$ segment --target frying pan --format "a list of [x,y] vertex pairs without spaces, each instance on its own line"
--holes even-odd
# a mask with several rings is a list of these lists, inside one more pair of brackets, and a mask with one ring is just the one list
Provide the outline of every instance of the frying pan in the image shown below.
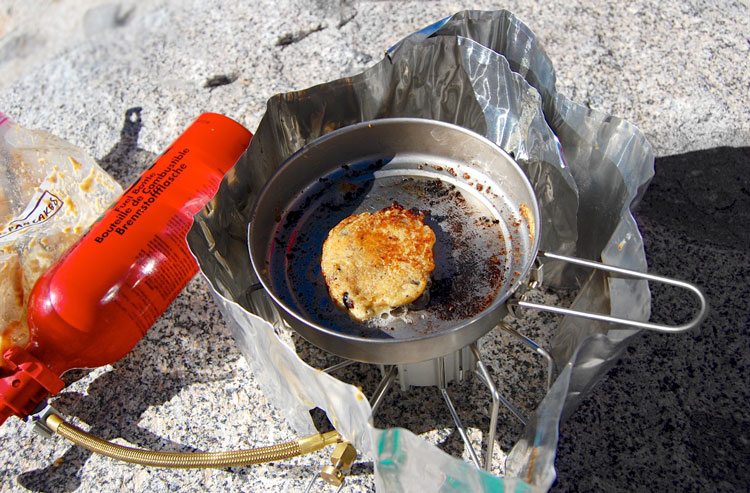
[[[540,210],[531,183],[514,159],[495,144],[472,131],[447,123],[417,118],[393,118],[364,122],[339,129],[320,137],[288,158],[262,188],[253,209],[248,227],[248,245],[252,269],[287,323],[304,338],[325,350],[349,359],[378,364],[405,364],[441,357],[472,343],[492,329],[509,314],[509,307],[523,306],[665,332],[685,331],[701,323],[708,310],[704,294],[692,284],[586,260],[539,252]],[[394,203],[425,212],[425,222],[436,232],[435,265],[429,289],[418,302],[365,322],[356,321],[332,302],[320,270],[320,254],[329,230],[349,215],[380,210]],[[699,313],[688,323],[674,327],[526,302],[520,299],[541,256],[609,271],[613,275],[660,281],[690,290],[700,301]]]

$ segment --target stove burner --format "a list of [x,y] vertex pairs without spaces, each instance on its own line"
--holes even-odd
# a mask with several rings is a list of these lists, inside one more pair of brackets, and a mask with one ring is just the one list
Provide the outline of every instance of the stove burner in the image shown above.
[[[416,363],[388,365],[378,365],[381,375],[381,379],[369,400],[372,410],[371,419],[376,414],[386,395],[396,382],[403,392],[407,391],[412,387],[437,387],[441,394],[459,434],[475,466],[486,471],[491,471],[498,416],[501,403],[525,426],[527,421],[523,413],[499,392],[481,355],[478,340],[459,350],[441,357]],[[447,387],[450,382],[464,383],[470,374],[474,374],[487,389],[491,398],[489,431],[488,429],[483,465],[461,421]],[[545,394],[551,388],[556,372],[555,363],[548,351],[531,339],[518,331],[505,322],[501,322],[495,327],[521,343],[525,348],[542,357],[546,366]],[[291,333],[295,333],[280,316],[259,283],[250,288],[248,295],[251,305],[258,309],[264,307],[258,314],[275,325],[279,324]],[[321,370],[331,374],[356,363],[371,365],[372,364],[346,359]],[[309,490],[318,477],[317,473],[308,486]],[[277,327],[277,334],[281,327]]]
[[[404,392],[411,386],[437,386],[441,393],[459,433],[476,467],[487,471],[491,470],[498,415],[501,403],[525,425],[527,418],[498,391],[481,356],[477,341],[451,354],[423,362],[401,365],[393,365],[383,368],[383,376],[376,390],[370,400],[374,416],[386,392],[397,380]],[[453,380],[462,382],[470,373],[474,373],[487,388],[491,396],[490,423],[486,443],[485,461],[483,466],[459,417],[447,388],[447,384]],[[546,350],[502,321],[497,327],[519,340],[527,347],[544,358],[547,365],[547,379],[545,393],[552,386],[555,370],[554,360]],[[340,367],[340,365],[323,370],[329,372]]]

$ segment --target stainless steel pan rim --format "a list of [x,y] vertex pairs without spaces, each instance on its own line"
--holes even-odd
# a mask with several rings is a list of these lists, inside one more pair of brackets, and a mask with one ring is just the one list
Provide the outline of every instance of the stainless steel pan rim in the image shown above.
[[[262,286],[280,310],[283,318],[303,337],[326,350],[350,359],[385,364],[418,362],[448,354],[477,340],[508,315],[506,303],[527,280],[539,252],[540,210],[530,182],[513,158],[487,139],[465,128],[437,121],[412,118],[393,118],[360,123],[325,134],[289,157],[263,187],[254,206],[248,228],[248,245],[252,267]],[[411,322],[390,319],[391,327],[361,327],[333,306],[316,268],[319,261],[319,249],[328,231],[340,220],[353,213],[383,208],[395,197],[405,206],[426,209],[437,236],[435,282],[450,285],[444,298],[434,299],[426,309],[407,312]],[[685,330],[699,323],[705,315],[705,297],[692,285],[703,307],[692,323],[666,330]],[[461,316],[454,319],[445,310],[456,300],[468,303],[470,310],[460,304]],[[513,305],[569,313],[567,309],[512,301]],[[573,313],[590,318],[627,323],[604,315]],[[644,274],[613,268],[618,273],[644,278]],[[599,263],[586,261],[588,266],[613,271]],[[550,255],[546,256],[579,263],[579,259]],[[466,285],[475,291],[460,291]],[[436,289],[439,298],[446,293]]]

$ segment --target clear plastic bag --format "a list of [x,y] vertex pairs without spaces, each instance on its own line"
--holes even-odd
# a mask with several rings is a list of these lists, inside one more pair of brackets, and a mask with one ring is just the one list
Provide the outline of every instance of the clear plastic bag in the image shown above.
[[[5,300],[0,310],[0,355],[11,346],[24,346],[29,338],[25,308],[32,287],[39,276],[72,244],[84,234],[92,224],[122,192],[122,187],[80,148],[44,131],[25,129],[0,112],[0,299]],[[0,366],[6,363],[0,358]]]

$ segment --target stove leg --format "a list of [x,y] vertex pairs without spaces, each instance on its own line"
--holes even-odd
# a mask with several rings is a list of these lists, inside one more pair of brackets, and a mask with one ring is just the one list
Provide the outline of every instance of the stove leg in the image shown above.
[[518,339],[528,347],[544,358],[547,363],[547,374],[546,389],[548,392],[553,383],[554,375],[556,370],[554,361],[549,353],[533,341],[520,333],[502,321],[498,326],[500,328]]
[[338,370],[354,364],[356,362],[353,360],[344,360],[340,362],[324,369],[322,371],[327,373],[331,373]]
[[477,468],[481,469],[481,463],[477,455],[465,429],[460,420],[448,392],[445,379],[445,362],[444,357],[440,357],[438,360],[439,369],[438,367],[439,388],[454,421],[460,435],[469,451],[472,460]]
[[385,374],[370,399],[370,403],[372,410],[370,417],[370,421],[372,425],[373,418],[377,410],[380,405],[385,394],[395,381],[396,375],[396,365],[390,365],[385,372]]
[[490,376],[486,366],[483,362],[475,342],[470,347],[476,362],[476,368],[475,373],[482,383],[487,386],[491,396],[492,402],[490,413],[490,427],[487,440],[485,456],[485,464],[484,469],[489,472],[491,468],[497,422],[500,404],[504,405],[525,425],[526,419],[521,412],[510,403],[497,389]]
[[496,430],[500,401],[501,397],[494,384],[491,380],[484,364],[481,359],[476,343],[472,343],[470,347],[474,355],[476,361],[477,373],[480,378],[490,390],[492,401],[490,413],[490,426],[487,441],[485,455],[485,462],[484,469],[489,472],[491,470],[494,445],[496,434]]

